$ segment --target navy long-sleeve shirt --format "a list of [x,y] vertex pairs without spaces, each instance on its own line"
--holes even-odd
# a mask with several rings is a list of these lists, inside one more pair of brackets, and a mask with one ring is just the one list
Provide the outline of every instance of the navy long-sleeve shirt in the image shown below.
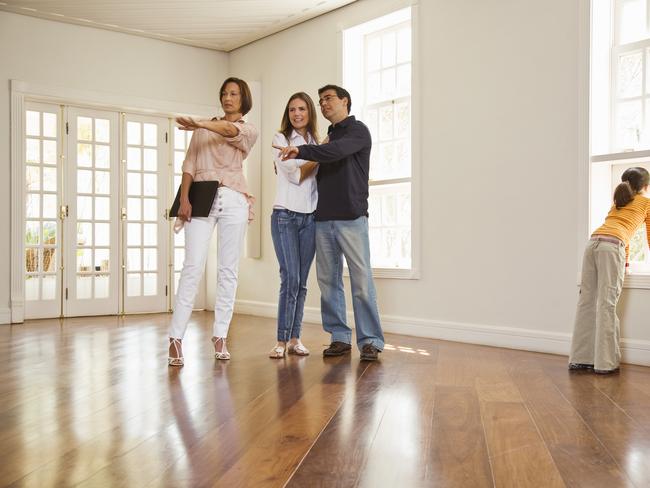
[[317,176],[318,192],[318,201],[315,213],[315,221],[352,220],[362,216],[368,216],[368,189],[370,152],[372,144],[370,132],[364,123],[356,120],[354,116],[348,116],[346,119],[328,128],[329,142],[321,145],[303,145],[298,147],[299,151],[297,158],[315,161],[320,163]]

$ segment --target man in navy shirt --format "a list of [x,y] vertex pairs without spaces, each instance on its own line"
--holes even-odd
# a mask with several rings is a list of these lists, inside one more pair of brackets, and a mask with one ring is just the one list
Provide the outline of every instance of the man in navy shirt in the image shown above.
[[343,281],[343,255],[348,265],[352,292],[356,337],[362,360],[376,360],[385,345],[377,308],[375,288],[372,275],[368,231],[368,187],[370,154],[372,143],[369,130],[363,123],[350,116],[351,98],[347,90],[335,85],[327,85],[319,90],[319,104],[324,117],[331,122],[328,132],[328,142],[321,145],[310,145],[279,147],[283,159],[305,159],[320,163],[317,176],[319,198],[315,212],[316,228],[316,252],[317,274],[321,295],[321,310],[324,329],[331,334],[331,345],[323,351],[323,356],[339,356],[351,351],[351,328],[347,325]]

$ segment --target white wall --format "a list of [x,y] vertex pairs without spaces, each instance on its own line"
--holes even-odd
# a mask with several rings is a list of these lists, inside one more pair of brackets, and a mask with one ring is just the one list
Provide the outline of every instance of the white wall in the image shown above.
[[[415,41],[420,57],[421,119],[422,231],[422,258],[421,279],[413,281],[377,279],[379,306],[386,329],[414,334],[563,353],[567,351],[577,295],[576,277],[581,258],[575,244],[586,240],[580,202],[579,166],[586,147],[587,112],[578,108],[585,103],[585,51],[579,37],[588,27],[588,3],[562,0],[486,0],[429,0],[419,2],[418,37]],[[232,74],[262,81],[264,102],[263,127],[260,143],[267,152],[289,94],[302,89],[317,97],[317,87],[340,80],[340,30],[409,3],[387,0],[361,1],[234,51],[229,61]],[[263,219],[262,260],[244,260],[240,273],[238,310],[274,315],[278,286],[278,273],[268,223],[275,190],[274,174],[269,155],[263,169]],[[650,363],[649,291],[626,291],[621,308],[628,361]],[[313,271],[307,301],[307,318],[318,320],[319,294]]]
[[[421,280],[377,280],[379,305],[386,329],[413,334],[559,352],[567,350],[577,294],[576,279],[580,257],[575,242],[585,242],[586,217],[579,167],[586,142],[584,132],[587,115],[578,109],[586,94],[580,72],[586,56],[579,37],[588,25],[586,1],[546,0],[422,0],[418,6],[421,99],[421,132],[422,238]],[[270,159],[270,144],[289,94],[302,89],[314,95],[324,83],[340,81],[339,31],[408,4],[401,0],[360,0],[354,4],[262,40],[227,55],[163,42],[0,12],[0,141],[0,168],[9,175],[9,79],[87,89],[193,104],[215,105],[217,88],[226,73],[262,82],[262,130],[259,142],[263,156],[262,191],[262,258],[242,260],[237,308],[241,311],[274,315],[279,281],[268,222],[276,187]],[[625,290],[620,307],[626,356],[632,361],[650,363],[650,290]],[[9,236],[0,237],[0,317],[9,303]],[[319,294],[313,271],[307,302],[307,319],[318,320]],[[9,177],[0,181],[0,218],[9,223]],[[327,126],[321,118],[321,133]]]
[[10,243],[8,230],[10,219],[10,109],[9,80],[15,79],[35,84],[64,87],[164,101],[177,102],[174,106],[218,106],[218,90],[222,81],[228,73],[228,55],[209,50],[195,48],[103,30],[61,23],[8,13],[0,12],[0,172],[6,176],[0,179],[0,221],[5,222],[7,230],[0,235],[0,323],[8,321],[8,311],[10,296]]

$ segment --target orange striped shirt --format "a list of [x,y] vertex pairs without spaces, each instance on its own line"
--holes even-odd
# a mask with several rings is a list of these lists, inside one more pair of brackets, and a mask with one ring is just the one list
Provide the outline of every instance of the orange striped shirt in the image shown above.
[[629,242],[640,225],[645,222],[646,226],[646,238],[650,246],[650,199],[638,193],[625,207],[618,209],[613,205],[608,214],[603,225],[594,231],[593,235],[603,235],[616,237],[626,244],[626,262],[629,255]]

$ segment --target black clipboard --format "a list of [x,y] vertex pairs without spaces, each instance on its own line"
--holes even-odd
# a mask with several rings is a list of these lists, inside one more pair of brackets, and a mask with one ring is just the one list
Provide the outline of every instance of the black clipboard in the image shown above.
[[[192,217],[208,217],[218,190],[219,182],[214,179],[209,181],[193,181],[189,190],[189,200],[192,207]],[[180,200],[181,186],[179,186],[175,199],[169,212],[169,217],[177,217],[180,204]]]

